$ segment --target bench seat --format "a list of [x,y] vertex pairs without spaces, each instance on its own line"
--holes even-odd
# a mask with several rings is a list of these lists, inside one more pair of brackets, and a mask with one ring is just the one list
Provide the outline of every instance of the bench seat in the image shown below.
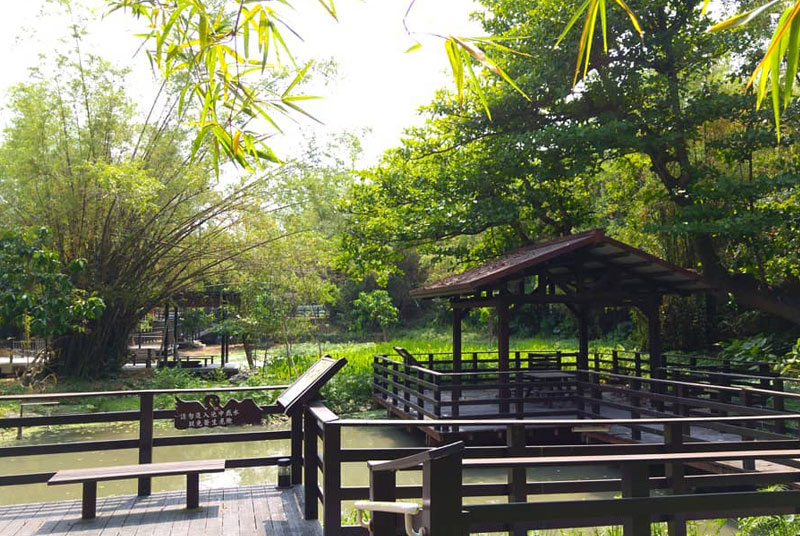
[[187,493],[186,500],[187,508],[191,509],[199,507],[199,474],[221,472],[225,471],[225,460],[201,460],[197,461],[187,461],[132,465],[58,471],[48,481],[48,485],[57,485],[83,483],[82,510],[82,519],[93,519],[96,515],[97,482],[115,480],[149,477],[183,475],[187,475]]

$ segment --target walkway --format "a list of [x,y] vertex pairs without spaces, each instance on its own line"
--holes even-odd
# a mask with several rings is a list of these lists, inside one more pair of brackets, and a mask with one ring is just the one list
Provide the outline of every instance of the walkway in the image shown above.
[[86,521],[80,520],[80,501],[71,501],[4,506],[0,506],[0,534],[7,536],[59,535],[104,536],[199,536],[203,535],[248,536],[322,536],[318,521],[303,521],[301,487],[282,491],[270,486],[255,486],[235,488],[200,490],[201,509],[191,511],[185,510],[185,492],[172,492],[156,493],[149,497],[126,496],[98,498],[97,519]]

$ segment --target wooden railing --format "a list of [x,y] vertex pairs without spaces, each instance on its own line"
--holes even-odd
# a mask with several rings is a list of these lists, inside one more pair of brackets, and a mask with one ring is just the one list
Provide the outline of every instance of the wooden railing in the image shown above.
[[[497,371],[497,358],[467,360],[462,363],[462,372],[442,372],[452,366],[452,360],[437,360],[433,368],[415,365],[380,355],[373,356],[373,393],[389,410],[396,409],[399,416],[413,416],[419,419],[437,419],[460,416],[466,406],[490,407],[498,405],[498,410],[481,412],[483,418],[499,418],[512,413],[518,417],[541,415],[541,411],[526,411],[524,403],[528,398],[527,388],[531,380],[529,373],[547,370],[575,370],[574,353],[563,353],[559,351],[553,353],[537,352],[513,352],[508,371]],[[541,379],[537,384],[537,393],[546,396],[549,404],[574,401],[575,388],[569,381]],[[469,393],[491,389],[498,390],[498,396],[488,399],[469,397]],[[570,414],[574,411],[552,409],[547,415]]]
[[[378,495],[367,486],[342,486],[342,473],[345,466],[352,472],[354,464],[366,465],[368,461],[399,459],[424,452],[423,448],[378,448],[363,446],[343,446],[342,438],[349,430],[416,426],[419,421],[340,419],[320,402],[306,407],[304,448],[306,512],[307,519],[318,519],[321,501],[324,536],[366,535],[367,531],[359,526],[342,526],[343,502],[363,499],[380,500],[424,499],[423,505],[440,500],[452,505],[453,497],[470,498],[470,506],[463,505],[469,532],[434,532],[442,535],[481,532],[514,531],[542,528],[560,528],[629,523],[631,502],[610,503],[610,498],[585,507],[586,501],[534,502],[527,506],[497,505],[510,508],[507,518],[485,505],[473,506],[477,498],[488,500],[506,496],[511,503],[523,504],[533,495],[621,492],[641,506],[638,523],[654,521],[714,518],[729,515],[755,515],[790,512],[788,497],[793,497],[795,509],[800,493],[789,495],[769,494],[778,500],[772,504],[763,494],[748,492],[739,495],[725,493],[714,499],[691,495],[697,502],[648,495],[651,490],[665,490],[670,495],[686,494],[698,489],[746,487],[754,488],[800,481],[800,472],[790,469],[790,458],[800,457],[800,442],[793,438],[703,442],[693,439],[686,432],[696,427],[705,427],[713,420],[719,424],[745,430],[765,421],[797,424],[800,414],[715,417],[689,417],[622,419],[521,420],[513,419],[446,419],[436,422],[438,426],[458,427],[490,425],[506,429],[506,446],[467,446],[463,451],[464,469],[491,468],[505,470],[501,483],[457,483],[460,479],[438,477],[423,479],[423,485],[398,485],[390,495],[383,488]],[[651,435],[648,441],[636,444],[550,445],[528,444],[534,430],[559,430],[560,437],[569,437],[573,431],[610,427],[645,427],[664,430],[656,442]],[[528,482],[526,468],[544,465],[610,465],[619,467],[620,475],[601,479]],[[685,475],[685,466],[736,461],[752,465],[759,458],[786,465],[786,471]],[[665,476],[648,476],[640,469],[651,465],[667,466]],[[425,495],[425,483],[439,482],[439,493]],[[565,516],[570,504],[576,507],[575,516]],[[454,528],[461,520],[451,519]],[[644,532],[625,533],[639,536]],[[681,514],[678,518],[667,513]]]
[[[278,459],[288,457],[292,458],[292,478],[295,483],[301,482],[302,454],[302,417],[299,412],[291,417],[290,428],[279,430],[261,430],[251,428],[246,431],[228,432],[221,431],[186,435],[155,435],[154,421],[174,419],[175,409],[158,409],[153,406],[157,395],[182,395],[208,393],[225,394],[284,390],[286,386],[247,387],[90,392],[86,393],[64,393],[0,396],[0,403],[16,402],[27,403],[42,401],[58,401],[63,404],[79,399],[106,397],[138,397],[139,406],[137,410],[124,411],[58,414],[45,416],[9,417],[0,419],[0,429],[14,429],[23,430],[28,427],[127,422],[138,422],[138,438],[88,441],[0,447],[0,461],[4,458],[37,455],[130,449],[138,450],[138,463],[152,463],[154,450],[159,447],[259,441],[290,440],[290,452],[277,456],[226,459],[226,468],[239,468],[277,465]],[[48,481],[55,472],[0,475],[0,486],[41,483]],[[282,410],[276,405],[261,406],[262,416],[278,415]],[[139,483],[139,495],[149,494],[150,478],[140,478]]]

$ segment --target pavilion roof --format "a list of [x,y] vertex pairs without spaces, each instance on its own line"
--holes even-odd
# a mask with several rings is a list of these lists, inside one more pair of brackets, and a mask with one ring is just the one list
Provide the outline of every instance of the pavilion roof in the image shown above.
[[568,291],[581,292],[586,290],[627,295],[660,294],[685,294],[713,289],[712,285],[698,273],[674,265],[648,253],[607,236],[601,228],[525,246],[503,256],[459,274],[455,274],[413,290],[411,295],[418,298],[456,298],[476,295],[482,292],[508,288],[508,284],[536,274]]

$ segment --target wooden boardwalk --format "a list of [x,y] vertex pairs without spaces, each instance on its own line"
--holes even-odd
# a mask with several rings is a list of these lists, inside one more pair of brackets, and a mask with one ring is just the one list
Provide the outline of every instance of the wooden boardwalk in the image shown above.
[[185,509],[185,495],[183,491],[156,493],[148,497],[125,496],[98,498],[97,518],[87,521],[80,520],[81,510],[80,501],[26,504],[0,507],[0,535],[5,536],[63,535],[102,536],[220,536],[322,536],[319,522],[302,520],[302,488],[297,486],[289,490],[278,490],[270,486],[247,487],[200,490],[201,508],[190,511]]

